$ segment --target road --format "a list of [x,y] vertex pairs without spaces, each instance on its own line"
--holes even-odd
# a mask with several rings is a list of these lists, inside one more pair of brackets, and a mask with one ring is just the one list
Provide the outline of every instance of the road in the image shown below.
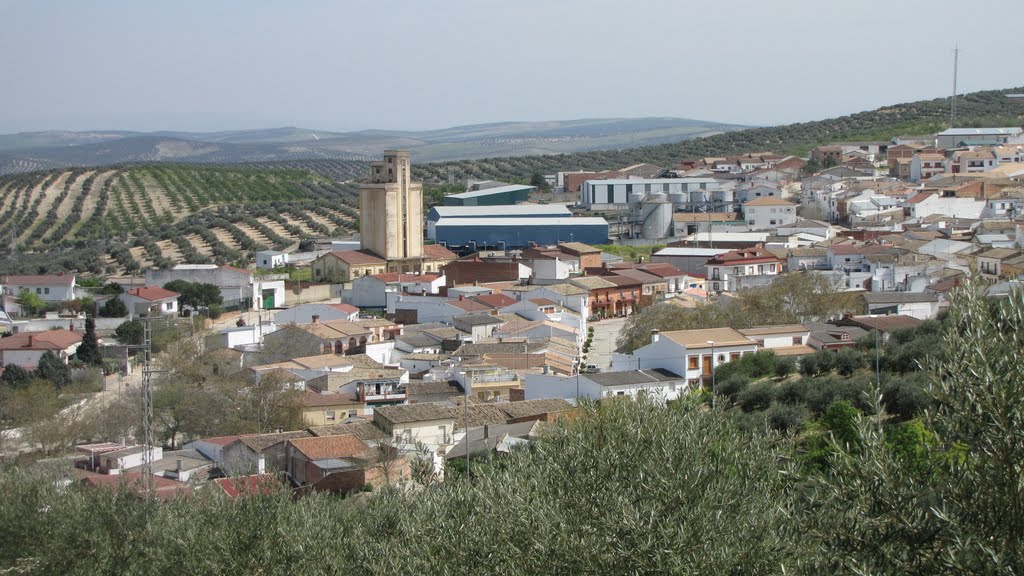
[[595,365],[602,371],[607,371],[611,366],[611,356],[616,347],[616,340],[627,318],[613,318],[587,323],[594,328],[594,335],[593,340],[586,363]]

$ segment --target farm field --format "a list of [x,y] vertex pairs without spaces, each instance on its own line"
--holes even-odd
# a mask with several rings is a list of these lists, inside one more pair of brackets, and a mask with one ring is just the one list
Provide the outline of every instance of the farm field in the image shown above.
[[34,273],[68,271],[98,274],[130,274],[151,266],[164,267],[180,263],[245,263],[255,250],[284,249],[307,237],[353,234],[358,228],[358,197],[353,186],[301,169],[156,164],[44,171],[0,177],[0,238],[4,238],[7,258],[0,261],[0,272]]

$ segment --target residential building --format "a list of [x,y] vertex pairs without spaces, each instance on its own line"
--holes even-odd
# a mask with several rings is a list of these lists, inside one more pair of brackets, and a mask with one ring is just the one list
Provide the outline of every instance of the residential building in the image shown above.
[[[373,451],[366,443],[354,435],[349,435],[300,438],[288,440],[286,446],[287,474],[291,481],[298,486],[313,485],[334,473],[344,473],[365,469],[373,465]],[[349,489],[362,489],[363,482]]]
[[7,275],[0,277],[0,282],[5,296],[16,297],[24,290],[33,293],[45,302],[67,302],[75,299],[76,279],[75,274],[57,274],[55,275]]
[[155,286],[146,286],[130,289],[118,295],[129,311],[129,317],[172,317],[178,315],[178,293]]
[[976,255],[979,271],[983,277],[992,280],[1004,280],[1006,275],[1004,268],[1005,262],[1021,256],[1021,251],[1014,248],[992,248]]
[[351,304],[363,308],[383,308],[387,306],[387,293],[436,294],[445,283],[445,277],[438,274],[404,274],[396,272],[367,275],[355,278],[352,282]]
[[612,363],[613,371],[663,369],[686,378],[690,390],[700,386],[703,379],[707,385],[711,383],[713,372],[719,365],[739,358],[745,354],[756,352],[758,347],[756,341],[731,328],[716,328],[703,330],[685,330],[664,332],[654,331],[651,336],[651,342],[628,355],[613,354]]
[[326,253],[313,261],[312,266],[312,276],[315,281],[328,281],[338,283],[347,282],[355,278],[372,274],[381,274],[386,272],[388,267],[387,261],[367,250],[349,250],[347,251],[334,251]]
[[324,322],[337,320],[354,321],[359,319],[359,308],[351,304],[335,304],[309,303],[289,308],[275,313],[274,318],[275,324],[282,326],[290,323],[303,324],[311,323],[315,317]]
[[66,364],[71,356],[75,354],[82,341],[82,335],[76,332],[62,329],[55,329],[39,332],[24,332],[0,338],[0,366],[7,366],[13,364],[29,370],[37,368],[40,358],[47,352],[51,352]]
[[762,197],[747,201],[743,205],[744,220],[754,229],[764,229],[795,224],[797,219],[795,203],[775,197]]
[[917,153],[911,158],[910,165],[910,181],[917,182],[930,179],[947,171],[947,163],[946,158],[943,154],[937,153]]
[[645,395],[656,400],[669,401],[678,399],[690,389],[686,377],[659,368],[632,370],[598,373],[584,373],[566,377],[541,374],[528,374],[525,379],[525,399],[530,400],[549,398],[588,398],[594,400],[622,397],[636,398],[641,395]]
[[230,266],[219,266],[211,264],[180,264],[168,269],[148,269],[145,274],[146,286],[163,286],[174,280],[182,280],[187,282],[213,284],[220,289],[224,305],[230,306],[234,305],[246,309],[270,309],[284,306],[286,302],[285,282],[280,276],[260,277],[254,275],[252,271]]
[[743,287],[751,286],[771,281],[771,277],[777,276],[781,271],[782,263],[780,259],[759,245],[752,248],[733,250],[713,257],[708,260],[706,265],[708,282],[710,290],[714,292],[735,291]]
[[314,435],[306,430],[242,436],[225,445],[222,450],[223,461],[222,470],[229,476],[283,472],[287,470],[287,463],[285,451],[286,441],[295,439],[311,437]]
[[268,270],[285,266],[289,263],[289,255],[285,252],[270,250],[264,250],[255,252],[256,264],[257,268]]
[[868,315],[877,315],[894,314],[907,316],[923,320],[933,319],[937,316],[940,309],[940,296],[933,292],[922,292],[918,293],[906,292],[870,292],[863,295]]

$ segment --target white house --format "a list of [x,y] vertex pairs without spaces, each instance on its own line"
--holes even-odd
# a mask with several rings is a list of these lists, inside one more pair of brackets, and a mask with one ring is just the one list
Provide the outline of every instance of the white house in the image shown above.
[[908,292],[871,292],[863,295],[867,304],[868,314],[895,314],[909,316],[922,320],[934,319],[938,314],[940,305],[940,298],[938,294],[931,292],[912,293]]
[[707,273],[707,281],[711,291],[717,292],[737,290],[741,287],[762,281],[767,281],[769,276],[775,276],[781,273],[782,261],[761,246],[751,248],[734,250],[713,257],[708,260],[706,265]]
[[125,305],[128,310],[130,318],[137,317],[154,317],[165,316],[172,317],[178,315],[178,293],[155,286],[143,286],[145,287],[134,288],[122,293],[118,296]]
[[285,252],[269,250],[255,252],[256,260],[256,267],[269,270],[287,265],[289,261],[289,255]]
[[358,307],[383,308],[387,306],[387,293],[437,294],[446,281],[445,276],[436,274],[406,274],[394,272],[357,277],[352,281],[351,304]]
[[55,329],[39,332],[25,332],[13,335],[0,339],[0,366],[6,366],[12,364],[28,369],[35,369],[44,353],[51,352],[56,355],[66,364],[69,358],[76,353],[82,341],[82,335],[76,332],[62,329]]
[[286,302],[286,292],[283,276],[257,277],[251,271],[229,266],[219,266],[211,264],[181,264],[165,270],[153,269],[147,270],[145,276],[147,285],[162,286],[174,280],[182,280],[193,283],[204,283],[216,285],[220,290],[225,305],[250,305],[255,309],[270,309],[284,306]]
[[445,445],[454,443],[455,424],[456,416],[453,408],[441,403],[416,403],[418,404],[383,406],[375,408],[373,416],[375,424],[388,436],[406,444],[418,442],[429,445]]
[[986,202],[984,198],[964,197],[957,197],[953,190],[939,192],[933,191],[922,191],[908,199],[904,205],[906,210],[911,218],[922,218],[937,214],[956,218],[979,219],[986,207]]
[[765,196],[747,201],[743,205],[744,218],[748,225],[756,229],[765,229],[794,224],[797,220],[795,203],[776,197]]
[[75,299],[76,278],[74,274],[59,274],[55,275],[9,275],[0,277],[4,295],[17,297],[23,289],[36,295],[42,300],[48,302],[60,302],[71,301]]
[[351,304],[328,304],[313,303],[296,306],[274,313],[274,323],[280,326],[291,323],[302,324],[310,324],[315,316],[321,321],[345,320],[354,322],[359,316],[359,309]]
[[654,399],[662,401],[676,400],[689,390],[687,379],[662,368],[560,376],[541,374],[527,374],[524,382],[525,396],[527,400],[546,398],[589,398],[595,400],[614,397],[626,397],[635,398],[641,394],[646,394]]
[[205,341],[207,349],[227,348],[236,349],[241,349],[255,347],[262,343],[263,336],[277,331],[277,326],[272,322],[266,322],[261,324],[224,328],[208,336]]
[[670,331],[665,333],[653,332],[650,344],[639,348],[629,355],[615,354],[612,359],[612,371],[662,369],[683,376],[691,389],[699,387],[702,380],[711,383],[713,372],[719,365],[739,358],[744,354],[756,352],[757,342],[731,328],[716,328],[714,329]]

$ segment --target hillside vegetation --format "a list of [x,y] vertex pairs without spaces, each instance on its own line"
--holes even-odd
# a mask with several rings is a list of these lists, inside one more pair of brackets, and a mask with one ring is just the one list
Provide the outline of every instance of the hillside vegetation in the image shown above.
[[114,273],[134,272],[146,266],[168,266],[174,263],[226,263],[247,260],[253,251],[270,248],[283,249],[306,237],[350,234],[358,228],[358,200],[352,187],[302,170],[264,169],[245,167],[208,167],[164,164],[41,172],[0,178],[0,238],[7,240],[7,258],[0,262],[0,271],[34,272],[68,270]]
[[[1024,568],[1024,484],[1020,464],[1024,456],[1024,369],[1016,357],[1023,344],[1024,292],[996,306],[983,299],[985,284],[972,278],[955,297],[949,316],[932,340],[925,377],[929,402],[923,416],[902,423],[877,400],[885,395],[872,385],[847,389],[853,399],[830,399],[814,422],[778,433],[764,427],[745,428],[699,393],[667,407],[644,397],[584,405],[576,418],[547,431],[538,441],[487,461],[475,460],[471,479],[454,466],[443,485],[423,479],[404,490],[388,489],[347,498],[321,494],[295,498],[288,490],[230,501],[214,485],[194,496],[162,503],[144,501],[132,493],[54,485],[55,466],[0,474],[0,570],[25,574],[725,574],[1020,574]],[[803,398],[779,399],[796,410]]]

